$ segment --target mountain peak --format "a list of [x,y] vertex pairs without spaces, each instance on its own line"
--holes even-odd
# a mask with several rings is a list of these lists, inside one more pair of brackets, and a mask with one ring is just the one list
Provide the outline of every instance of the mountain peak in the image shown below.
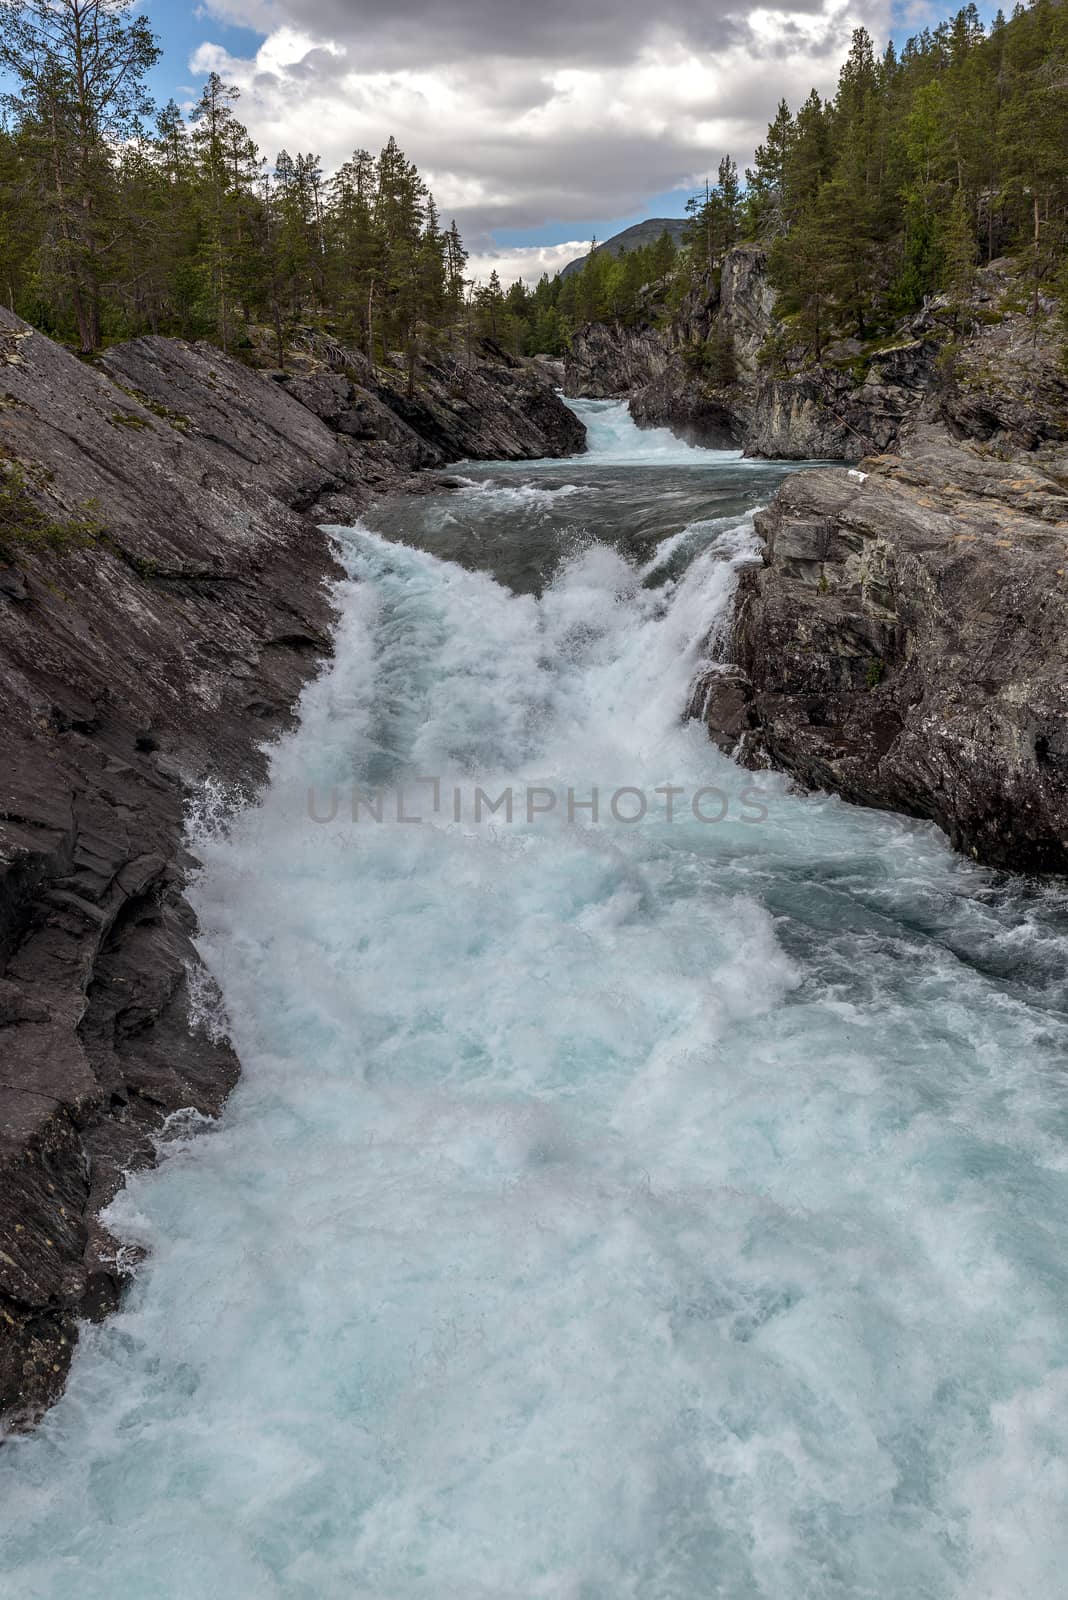
[[618,256],[657,242],[666,229],[676,245],[680,244],[687,225],[687,218],[650,218],[629,227],[605,241],[597,243],[594,250],[572,261],[561,269],[559,276],[565,278],[581,271],[590,253],[609,251]]

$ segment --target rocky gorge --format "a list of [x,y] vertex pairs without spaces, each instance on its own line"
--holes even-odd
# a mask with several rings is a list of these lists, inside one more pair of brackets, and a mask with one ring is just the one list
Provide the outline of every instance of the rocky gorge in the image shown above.
[[[743,574],[725,660],[696,685],[691,710],[745,765],[785,770],[802,786],[937,821],[956,846],[982,862],[1027,871],[1066,871],[1068,854],[1068,381],[1051,302],[1029,307],[1014,263],[999,260],[977,273],[969,304],[961,310],[936,301],[877,342],[841,341],[805,370],[781,371],[790,330],[778,321],[762,248],[744,244],[727,253],[717,281],[691,293],[675,319],[633,328],[589,327],[575,337],[566,380],[606,395],[628,392],[634,419],[712,444],[740,443],[748,455],[847,462],[790,477],[756,523],[765,545],[762,564]],[[712,361],[727,343],[732,381],[718,381]]]
[[741,573],[732,625],[715,665],[695,683],[689,712],[748,767],[782,769],[800,786],[933,820],[976,861],[1030,873],[1068,869],[1068,385],[1054,341],[1012,302],[1015,278],[1005,262],[979,273],[971,315],[958,325],[935,305],[868,349],[844,341],[817,367],[786,371],[762,250],[744,245],[729,253],[716,283],[689,297],[674,324],[580,329],[563,370],[484,346],[476,363],[428,358],[415,384],[370,365],[322,332],[308,332],[284,371],[246,365],[209,346],[146,336],[83,363],[9,313],[0,312],[0,671],[5,703],[0,835],[0,1414],[10,1426],[33,1420],[62,1388],[80,1318],[114,1307],[130,1265],[98,1219],[128,1170],[153,1162],[163,1121],[175,1111],[214,1115],[238,1076],[238,1060],[213,1019],[213,995],[194,948],[183,834],[189,804],[225,804],[262,782],[269,742],[291,723],[298,694],[331,650],[333,555],[320,525],[353,520],[382,491],[449,487],[449,462],[561,457],[583,450],[585,429],[554,391],[628,397],[635,421],[755,455],[835,463],[790,476],[756,522],[765,554]]
[[0,676],[4,708],[0,738],[0,1417],[10,1427],[33,1420],[63,1387],[79,1320],[115,1305],[127,1267],[98,1217],[129,1169],[154,1161],[159,1129],[171,1111],[216,1112],[240,1070],[232,1049],[211,1022],[210,988],[193,946],[182,829],[189,804],[252,791],[266,772],[265,746],[290,722],[300,690],[331,650],[333,555],[319,524],[352,520],[375,494],[464,457],[505,458],[570,454],[583,449],[584,427],[556,397],[550,376],[488,348],[476,365],[427,360],[412,391],[325,337],[312,334],[286,371],[258,372],[211,347],[149,336],[109,350],[97,366],[83,363],[7,311],[0,313]]
[[941,424],[949,436],[1025,452],[1068,441],[1068,385],[1050,299],[1039,296],[1039,317],[1030,315],[1027,286],[1014,262],[1000,259],[979,271],[967,305],[957,309],[938,299],[876,339],[837,339],[815,364],[792,341],[791,325],[776,315],[776,293],[767,280],[767,251],[758,244],[739,244],[727,253],[715,275],[694,285],[675,312],[668,312],[651,289],[646,316],[633,326],[590,324],[576,331],[565,365],[566,393],[626,398],[639,425],[668,427],[699,444],[739,444],[748,455],[791,460],[852,459],[892,448],[918,419]]

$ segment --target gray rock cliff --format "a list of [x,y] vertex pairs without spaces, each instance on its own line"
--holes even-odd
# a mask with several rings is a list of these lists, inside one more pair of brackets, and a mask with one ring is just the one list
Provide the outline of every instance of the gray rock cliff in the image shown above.
[[979,445],[952,440],[941,427],[917,429],[907,455],[886,455],[862,462],[862,471],[827,468],[790,477],[756,523],[766,542],[764,561],[743,574],[726,662],[695,686],[691,712],[705,720],[714,738],[751,767],[771,766],[789,773],[805,788],[833,790],[850,800],[933,819],[956,846],[981,862],[1034,872],[1068,872],[1068,454],[1054,452],[1032,461],[1000,459]]
[[651,325],[628,328],[612,324],[590,323],[577,330],[570,343],[564,365],[564,390],[569,395],[593,398],[625,398],[655,382],[667,371],[672,361],[673,341],[670,332]]
[[0,530],[0,1384],[0,1428],[33,1420],[63,1386],[80,1316],[105,1312],[120,1294],[124,1270],[98,1217],[129,1169],[152,1161],[162,1119],[181,1108],[216,1113],[239,1072],[231,1047],[203,1020],[205,978],[192,945],[193,919],[184,898],[183,816],[190,796],[205,781],[250,792],[265,776],[264,746],[289,724],[301,688],[330,650],[332,555],[318,522],[351,520],[376,492],[459,456],[537,456],[582,450],[585,432],[540,371],[495,361],[473,371],[445,361],[427,367],[414,395],[332,344],[287,374],[261,375],[208,347],[149,337],[109,350],[98,369],[84,364],[0,308],[0,475],[58,527],[76,525],[77,537],[57,542],[15,525],[10,492]]
[[641,426],[667,426],[688,439],[714,445],[732,440],[750,455],[781,459],[854,459],[894,448],[916,420],[941,421],[951,435],[1030,449],[1044,441],[1068,439],[1068,378],[1049,339],[1018,306],[1021,291],[1014,263],[998,260],[979,271],[968,305],[958,318],[939,302],[901,321],[889,336],[867,343],[845,338],[827,348],[819,365],[805,362],[801,351],[791,349],[789,327],[776,317],[776,294],[767,282],[765,249],[745,243],[728,251],[715,275],[695,284],[671,319],[650,304],[648,320],[636,327],[593,324],[577,331],[566,364],[567,393],[629,397],[631,413]]

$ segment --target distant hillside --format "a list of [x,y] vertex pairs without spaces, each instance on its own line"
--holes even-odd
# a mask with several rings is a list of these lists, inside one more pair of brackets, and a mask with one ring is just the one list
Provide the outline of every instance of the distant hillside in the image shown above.
[[[637,223],[602,243],[598,243],[594,254],[609,251],[616,255],[621,255],[656,242],[666,229],[676,244],[680,245],[688,220],[684,218],[653,218]],[[581,271],[589,253],[569,263],[560,271],[559,276],[565,278]]]

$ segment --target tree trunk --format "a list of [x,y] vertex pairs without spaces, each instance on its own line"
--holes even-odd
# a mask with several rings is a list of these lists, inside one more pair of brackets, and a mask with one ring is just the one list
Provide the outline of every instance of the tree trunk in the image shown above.
[[1034,237],[1033,243],[1034,255],[1034,275],[1031,314],[1032,318],[1032,343],[1037,343],[1038,331],[1039,295],[1041,268],[1040,243],[1040,206],[1037,190],[1033,197]]
[[284,371],[285,367],[285,350],[279,300],[276,290],[272,297],[273,319],[279,368]]
[[99,326],[95,308],[81,286],[75,283],[72,287],[72,304],[78,331],[80,352],[85,355],[93,354],[99,343]]

